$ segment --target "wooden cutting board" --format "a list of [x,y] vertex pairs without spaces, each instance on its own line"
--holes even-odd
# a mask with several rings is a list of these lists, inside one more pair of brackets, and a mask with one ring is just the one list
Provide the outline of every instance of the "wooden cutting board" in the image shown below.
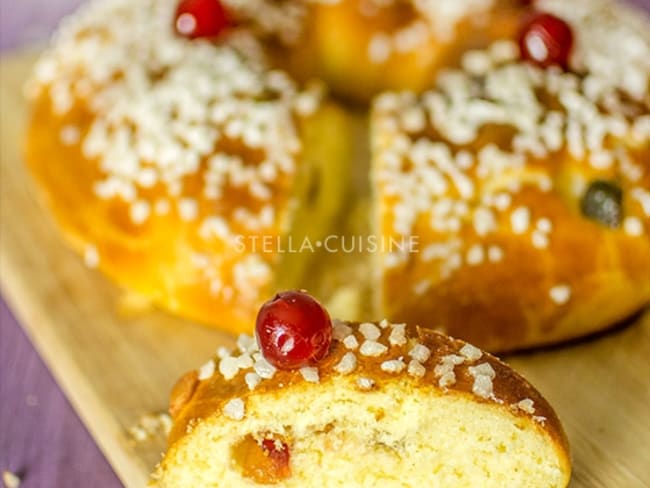
[[[162,434],[141,442],[135,442],[127,431],[145,414],[166,410],[168,391],[180,374],[201,364],[222,344],[233,344],[233,337],[150,310],[134,313],[132,306],[124,307],[124,294],[97,273],[86,268],[80,259],[65,247],[47,213],[39,205],[21,160],[21,146],[27,111],[20,88],[35,58],[33,53],[19,53],[6,58],[0,63],[1,187],[0,275],[3,294],[81,417],[127,487],[143,487],[165,444]],[[530,379],[555,407],[564,424],[572,446],[574,469],[573,487],[639,488],[650,486],[650,379],[650,312],[627,325],[602,336],[568,346],[507,358],[512,365]]]

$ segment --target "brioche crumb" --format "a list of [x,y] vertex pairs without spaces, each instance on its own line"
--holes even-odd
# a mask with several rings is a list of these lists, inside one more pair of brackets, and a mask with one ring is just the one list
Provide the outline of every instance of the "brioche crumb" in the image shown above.
[[130,427],[127,431],[131,439],[139,443],[149,440],[159,435],[168,436],[172,427],[172,420],[169,414],[165,412],[160,413],[141,415],[136,424]]
[[9,471],[5,470],[2,475],[3,482],[6,488],[19,488],[22,482],[21,478],[17,475]]
[[[261,395],[248,398],[246,415],[239,413],[234,421],[223,416],[209,417],[194,428],[191,443],[179,443],[174,456],[166,461],[160,486],[245,486],[249,483],[240,475],[247,467],[247,458],[232,458],[232,446],[248,435],[253,439],[274,439],[276,448],[286,449],[280,442],[285,442],[290,455],[291,475],[282,481],[287,487],[296,488],[313,485],[315,479],[324,486],[339,486],[343,469],[360,474],[365,483],[352,474],[344,482],[351,486],[451,486],[500,488],[506,486],[528,486],[532,487],[563,486],[568,477],[554,443],[542,430],[533,426],[535,420],[515,419],[511,410],[489,403],[477,402],[463,395],[427,395],[420,389],[411,390],[399,381],[389,382],[376,389],[373,379],[361,377],[355,381],[336,375],[331,383],[283,390],[281,395]],[[397,484],[392,481],[397,473],[401,474]]]

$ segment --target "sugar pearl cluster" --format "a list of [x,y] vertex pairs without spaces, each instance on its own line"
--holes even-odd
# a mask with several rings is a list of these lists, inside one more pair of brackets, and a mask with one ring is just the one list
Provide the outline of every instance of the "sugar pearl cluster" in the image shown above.
[[265,0],[223,0],[224,5],[239,19],[246,19],[252,22],[257,29],[264,35],[274,35],[287,44],[295,43],[303,32],[306,13],[306,6],[304,1],[294,0],[287,0],[280,2]]
[[[127,202],[127,216],[134,226],[146,226],[155,219],[172,216],[198,230],[197,240],[206,248],[225,248],[219,259],[197,254],[193,260],[214,293],[227,301],[237,296],[241,302],[256,300],[258,289],[270,280],[269,263],[262,257],[233,252],[234,235],[259,233],[274,234],[283,219],[286,203],[274,197],[292,181],[301,147],[295,120],[311,113],[318,108],[321,88],[315,85],[300,91],[286,73],[268,68],[255,28],[273,27],[280,30],[299,15],[299,2],[229,2],[242,17],[254,16],[253,28],[234,29],[227,39],[217,43],[200,40],[189,41],[176,35],[172,27],[177,0],[94,0],[65,21],[56,35],[53,44],[36,65],[33,78],[27,85],[28,94],[34,98],[48,97],[57,116],[65,117],[81,107],[93,116],[87,128],[66,124],[59,133],[62,144],[78,147],[84,157],[99,167],[101,177],[92,184],[98,199]],[[97,267],[100,257],[90,242],[85,254],[88,265]],[[232,286],[222,284],[227,278]]]
[[[322,374],[334,374],[344,376],[356,374],[355,386],[361,391],[371,391],[381,386],[385,375],[393,376],[406,375],[419,381],[428,381],[445,391],[456,388],[458,380],[457,375],[471,378],[471,392],[482,399],[501,404],[505,402],[495,396],[493,383],[497,378],[496,372],[481,350],[469,344],[465,344],[456,351],[443,355],[424,344],[407,336],[406,324],[395,324],[385,320],[378,323],[365,322],[357,325],[337,321],[333,321],[333,339],[342,346],[333,363],[329,364],[325,373],[318,364],[297,370],[292,381],[299,378],[303,381],[318,384]],[[208,361],[199,371],[199,380],[208,380],[216,374],[220,376],[219,381],[243,381],[249,391],[253,391],[266,381],[275,378],[279,371],[265,360],[255,339],[244,334],[238,338],[236,351],[220,348],[217,352],[217,359]],[[241,420],[245,414],[245,398],[230,399],[223,407],[224,415],[234,420]],[[523,399],[510,406],[514,410],[534,416],[535,411],[531,400]],[[286,386],[286,379],[279,387]],[[544,421],[540,416],[536,421]]]
[[612,2],[612,0],[579,0],[568,2],[561,0],[538,0],[538,7],[568,20],[575,29],[579,50],[573,61],[578,68],[583,67],[593,78],[589,78],[590,92],[604,92],[613,87],[621,88],[636,99],[647,97],[648,85],[650,81],[650,31],[648,27],[648,18],[643,11],[629,7],[623,2]]
[[[554,161],[572,160],[576,166],[569,195],[579,201],[591,179],[619,180],[630,200],[620,231],[633,238],[650,234],[649,168],[633,154],[636,149],[647,146],[650,136],[650,21],[641,14],[610,0],[564,2],[560,0],[539,0],[535,6],[566,19],[579,39],[570,62],[572,70],[565,72],[556,67],[541,69],[520,61],[518,47],[514,41],[501,40],[463,55],[460,68],[444,70],[437,78],[437,87],[419,96],[408,92],[383,94],[374,103],[374,124],[379,133],[373,142],[379,160],[377,180],[385,201],[381,208],[385,233],[395,236],[428,235],[416,258],[438,268],[438,280],[446,280],[463,267],[487,266],[509,260],[502,241],[520,242],[538,251],[553,251],[554,233],[558,225],[542,206],[532,206],[525,201],[558,191]],[[561,307],[572,298],[571,285],[560,282],[550,285],[547,300]],[[397,252],[384,258],[384,266],[390,269],[405,265],[411,255]],[[437,284],[433,278],[413,283],[413,293],[422,294]],[[494,136],[507,135],[499,143]]]
[[[392,32],[378,32],[370,40],[367,51],[368,57],[372,62],[381,63],[388,59],[393,52],[402,53],[412,52],[433,36],[437,39],[447,41],[452,38],[458,23],[470,14],[474,15],[486,11],[494,4],[494,0],[420,0],[408,2],[419,16],[414,20]],[[240,18],[249,19],[262,35],[272,35],[289,45],[299,42],[305,28],[305,20],[308,14],[309,4],[335,5],[343,0],[286,0],[279,2],[264,0],[224,0],[224,4]],[[358,7],[363,15],[370,17],[398,3],[394,0],[366,0],[359,3]]]
[[436,37],[442,40],[449,40],[455,32],[456,27],[460,21],[469,16],[478,16],[489,9],[495,4],[495,0],[419,0],[413,2],[414,7],[419,14],[426,20]]
[[[412,21],[390,32],[378,32],[373,35],[368,45],[367,52],[368,59],[375,64],[381,64],[387,61],[395,54],[399,55],[415,52],[426,43],[446,41],[450,41],[455,33],[458,23],[469,16],[479,19],[481,13],[485,12],[494,4],[494,0],[421,0],[411,2],[413,8],[419,15]],[[380,13],[382,9],[389,8],[395,5],[395,1],[373,0],[362,3],[363,14],[369,17]]]

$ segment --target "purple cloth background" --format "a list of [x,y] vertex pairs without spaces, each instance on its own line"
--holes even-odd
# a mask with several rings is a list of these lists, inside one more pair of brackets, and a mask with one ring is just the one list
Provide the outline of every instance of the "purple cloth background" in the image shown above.
[[[87,487],[112,488],[122,486],[100,451],[76,415],[11,313],[2,300],[0,304],[0,471],[9,470],[22,476],[24,488],[68,488]],[[0,52],[22,45],[46,39],[57,21],[84,0],[0,0]],[[650,0],[632,0],[632,2],[650,9]]]
[[19,475],[23,480],[22,488],[79,488],[83,487],[116,488],[123,486],[77,416],[3,301],[0,308],[0,470],[8,470]]

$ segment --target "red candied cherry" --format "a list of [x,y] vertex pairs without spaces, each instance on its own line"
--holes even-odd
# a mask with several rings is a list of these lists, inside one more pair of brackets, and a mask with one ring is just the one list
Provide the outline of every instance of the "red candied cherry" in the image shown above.
[[248,435],[235,445],[232,452],[234,463],[240,470],[243,476],[259,484],[266,485],[271,485],[279,483],[291,476],[290,457],[289,447],[282,439],[265,438],[260,442],[252,436]]
[[256,336],[264,357],[270,363],[280,369],[297,369],[317,362],[327,356],[332,336],[332,324],[328,313],[315,299],[305,292],[295,291],[288,291],[277,294],[274,298],[263,305],[258,314],[256,324]]
[[525,24],[520,34],[519,43],[521,52],[524,59],[540,67],[544,68],[554,65],[558,65],[566,69],[574,42],[572,29],[565,21],[553,15],[546,13],[539,13]]
[[228,14],[222,4],[219,0],[181,0],[177,8],[175,18],[175,28],[178,34],[191,39],[216,37],[224,31],[230,24],[230,20]]
[[281,480],[287,478],[290,474],[290,470],[289,466],[290,456],[289,449],[286,443],[270,439],[264,439],[261,444],[261,446],[265,454],[268,458],[276,479]]

